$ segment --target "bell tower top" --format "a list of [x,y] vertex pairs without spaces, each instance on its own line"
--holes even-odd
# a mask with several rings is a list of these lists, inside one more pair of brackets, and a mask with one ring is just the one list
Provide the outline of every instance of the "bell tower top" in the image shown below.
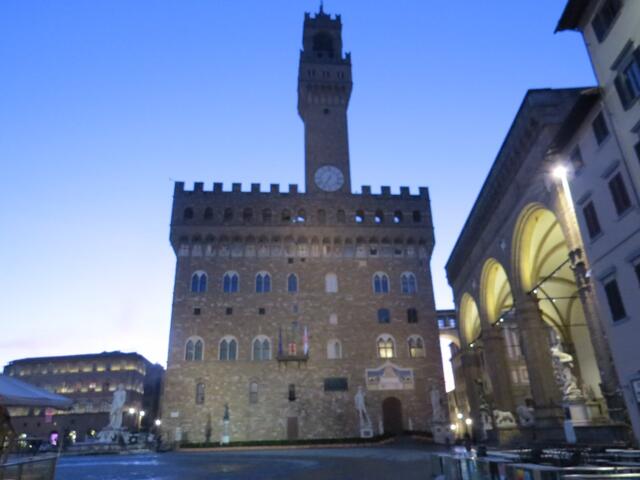
[[342,46],[342,24],[340,15],[333,17],[325,13],[321,4],[319,12],[315,16],[305,13],[303,32],[303,49],[300,54],[298,85],[298,111],[305,125],[305,176],[307,192],[351,192],[350,179],[347,116],[347,108],[352,88],[351,65],[351,57],[349,53],[343,55]]

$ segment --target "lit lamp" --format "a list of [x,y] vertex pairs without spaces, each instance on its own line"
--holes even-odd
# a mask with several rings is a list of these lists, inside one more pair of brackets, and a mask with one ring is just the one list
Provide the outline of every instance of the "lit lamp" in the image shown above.
[[161,426],[162,422],[160,419],[156,419],[154,422],[155,426],[157,427]]
[[467,418],[465,420],[465,424],[470,427],[473,422],[471,418]]
[[555,166],[552,172],[553,176],[559,180],[564,181],[567,177],[568,171],[567,167],[561,164]]
[[128,410],[128,413],[132,415],[134,415],[136,413],[136,409],[132,407],[131,406]]

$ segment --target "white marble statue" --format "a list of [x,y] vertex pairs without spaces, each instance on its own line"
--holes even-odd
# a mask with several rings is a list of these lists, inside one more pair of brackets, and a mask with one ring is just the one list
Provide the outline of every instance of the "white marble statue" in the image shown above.
[[551,348],[552,361],[557,382],[561,387],[564,401],[569,401],[584,400],[583,393],[577,385],[577,380],[572,371],[573,365],[573,356],[563,351],[561,343],[558,339]]
[[123,384],[119,384],[117,388],[114,392],[110,412],[110,422],[108,428],[115,430],[118,430],[122,428],[122,424],[123,416],[124,405],[126,401],[126,392],[124,388]]
[[431,385],[430,396],[432,411],[432,420],[435,422],[441,422],[445,421],[445,418],[442,406],[442,401],[440,391],[436,385]]
[[513,415],[511,412],[498,410],[493,410],[493,414],[496,426],[498,429],[507,428],[517,427],[517,424]]
[[358,413],[360,424],[360,428],[371,428],[371,421],[366,409],[365,400],[365,396],[361,386],[359,386],[356,394],[354,398],[355,402],[355,407]]
[[524,427],[529,427],[534,425],[535,421],[534,412],[533,408],[529,407],[525,405],[519,405],[516,409],[516,411],[520,425]]

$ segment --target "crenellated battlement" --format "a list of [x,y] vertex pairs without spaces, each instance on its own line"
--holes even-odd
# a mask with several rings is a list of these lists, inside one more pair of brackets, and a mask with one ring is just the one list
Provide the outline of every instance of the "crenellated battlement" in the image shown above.
[[[274,194],[308,196],[323,196],[328,194],[300,192],[297,184],[289,184],[286,190],[281,190],[281,185],[277,184],[269,184],[267,188],[262,188],[262,184],[258,183],[252,183],[245,189],[241,183],[232,183],[230,188],[225,189],[224,184],[220,182],[214,182],[211,188],[205,188],[204,182],[194,182],[192,189],[185,189],[185,182],[175,182],[174,189],[174,195],[199,193],[208,194],[242,194],[246,195],[259,194]],[[371,197],[397,199],[404,199],[411,198],[415,199],[424,198],[429,198],[428,187],[419,187],[417,194],[411,192],[410,187],[404,186],[399,187],[398,193],[393,193],[390,186],[381,186],[378,192],[372,191],[371,186],[365,185],[361,187],[361,191],[343,195],[341,196],[364,197]],[[337,194],[333,193],[332,196]]]

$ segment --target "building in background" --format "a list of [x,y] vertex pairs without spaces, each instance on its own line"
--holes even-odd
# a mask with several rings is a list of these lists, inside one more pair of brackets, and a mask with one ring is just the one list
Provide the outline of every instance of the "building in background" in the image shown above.
[[445,408],[441,358],[430,271],[430,259],[434,242],[428,190],[422,187],[416,196],[403,186],[397,195],[384,186],[376,194],[366,185],[358,195],[351,190],[347,122],[347,109],[352,87],[350,54],[343,54],[340,16],[332,17],[321,10],[316,16],[305,15],[298,81],[298,111],[304,122],[306,193],[299,192],[296,184],[283,191],[275,184],[265,193],[257,183],[244,193],[238,183],[228,192],[215,182],[211,191],[198,182],[191,191],[178,182],[175,187],[170,238],[177,258],[167,373],[162,405],[164,440],[179,442],[200,441],[356,437],[367,433],[353,399],[362,388],[373,433],[433,430],[431,399],[440,400],[439,413]]
[[119,384],[123,385],[127,394],[123,426],[133,430],[150,428],[159,413],[159,398],[164,370],[162,366],[151,363],[140,354],[115,351],[95,354],[28,358],[11,361],[4,367],[4,374],[73,399],[75,403],[70,411],[49,411],[39,408],[21,408],[11,409],[12,423],[17,433],[32,437],[49,438],[53,435],[69,435],[79,441],[91,438],[104,427],[108,425],[113,393]]
[[581,229],[584,247],[590,262],[590,277],[599,301],[599,315],[607,337],[636,439],[640,443],[640,349],[637,344],[640,337],[640,39],[640,2],[633,0],[572,1],[568,1],[556,31],[577,30],[582,34],[598,81],[599,88],[585,92],[558,134],[551,151],[555,162],[566,167],[568,176],[567,193],[571,197]]
[[564,419],[569,414],[579,442],[625,441],[627,432],[623,404],[592,281],[588,274],[589,265],[573,206],[562,179],[556,176],[555,156],[548,154],[560,131],[592,89],[531,90],[527,93],[458,239],[446,267],[459,317],[462,345],[454,360],[457,385],[463,383],[476,438],[494,438],[502,443],[535,440],[565,440]]

